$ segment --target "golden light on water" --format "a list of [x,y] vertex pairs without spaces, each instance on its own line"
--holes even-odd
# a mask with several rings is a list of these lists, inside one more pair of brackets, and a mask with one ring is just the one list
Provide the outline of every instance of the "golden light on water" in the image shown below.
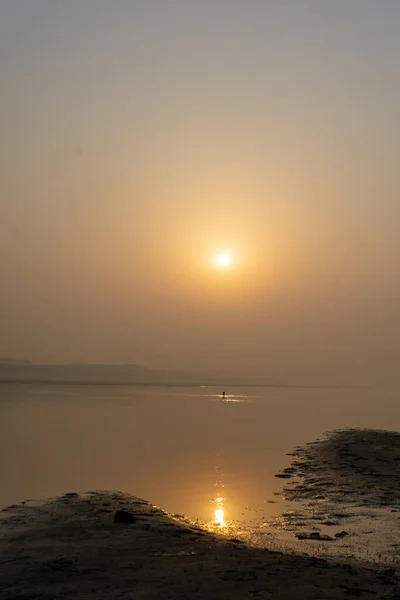
[[225,517],[224,509],[223,508],[219,508],[214,512],[215,518],[215,523],[222,527],[223,527],[226,525],[224,517]]
[[214,524],[220,527],[226,527],[225,516],[224,503],[226,499],[226,498],[220,496],[216,498],[215,497],[215,502],[217,506],[217,507],[214,512]]

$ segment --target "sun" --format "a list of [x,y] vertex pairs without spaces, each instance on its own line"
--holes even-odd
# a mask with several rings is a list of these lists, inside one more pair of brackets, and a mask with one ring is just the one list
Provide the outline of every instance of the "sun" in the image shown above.
[[226,268],[230,266],[232,262],[232,258],[230,254],[225,251],[223,251],[218,253],[216,257],[216,261],[217,265],[221,268]]

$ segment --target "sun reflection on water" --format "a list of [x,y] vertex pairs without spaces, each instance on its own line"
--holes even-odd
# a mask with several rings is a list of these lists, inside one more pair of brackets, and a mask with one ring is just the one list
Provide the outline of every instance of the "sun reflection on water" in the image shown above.
[[254,403],[257,396],[250,396],[230,394],[221,393],[223,394],[217,393],[219,394],[212,394],[211,396],[214,401],[222,402],[227,403]]
[[214,501],[217,507],[214,512],[214,525],[216,525],[220,527],[226,527],[224,503],[225,499],[225,498],[221,497],[217,497]]
[[215,523],[219,525],[221,527],[225,527],[226,525],[225,518],[225,512],[223,508],[219,508],[214,512],[215,518]]

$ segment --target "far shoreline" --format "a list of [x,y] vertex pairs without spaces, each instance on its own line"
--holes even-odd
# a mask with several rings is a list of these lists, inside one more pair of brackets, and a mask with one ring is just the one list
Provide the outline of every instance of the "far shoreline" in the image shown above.
[[219,387],[234,388],[263,388],[310,389],[368,389],[374,386],[366,385],[329,385],[297,384],[271,384],[249,383],[235,383],[223,382],[209,383],[205,384],[200,382],[190,383],[177,382],[169,383],[142,381],[100,381],[74,380],[28,379],[19,380],[17,379],[1,379],[0,385],[71,385],[88,386],[92,385],[103,386],[117,386],[126,387],[131,386],[154,387],[197,387],[206,389]]

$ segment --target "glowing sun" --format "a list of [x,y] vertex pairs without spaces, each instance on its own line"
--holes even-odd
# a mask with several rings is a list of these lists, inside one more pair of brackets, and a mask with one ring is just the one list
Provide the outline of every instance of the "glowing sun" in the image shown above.
[[228,252],[224,251],[219,253],[218,253],[216,257],[216,262],[219,267],[224,268],[229,267],[232,261],[232,257],[231,256]]

